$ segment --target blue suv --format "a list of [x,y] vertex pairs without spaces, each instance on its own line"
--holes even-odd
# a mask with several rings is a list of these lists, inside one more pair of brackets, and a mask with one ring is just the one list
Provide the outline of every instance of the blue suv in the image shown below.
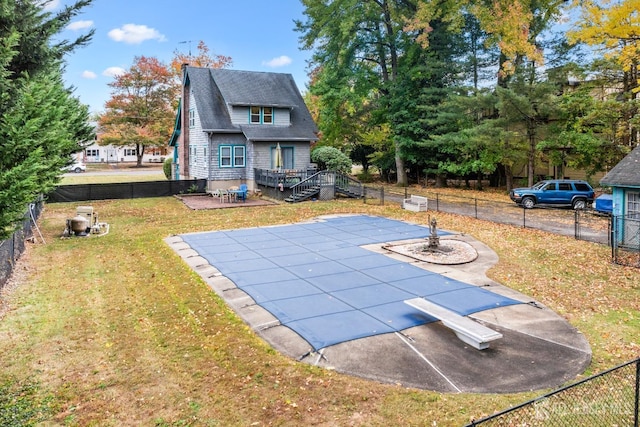
[[540,204],[570,206],[574,209],[585,209],[594,201],[594,190],[586,181],[578,180],[545,180],[539,182],[532,187],[528,188],[517,188],[510,191],[510,198],[519,205],[528,209],[533,208],[536,204]]

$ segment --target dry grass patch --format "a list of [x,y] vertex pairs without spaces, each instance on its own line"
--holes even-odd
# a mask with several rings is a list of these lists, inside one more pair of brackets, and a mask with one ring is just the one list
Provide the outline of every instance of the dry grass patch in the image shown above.
[[[171,234],[289,223],[332,213],[363,213],[426,223],[427,215],[401,210],[397,205],[371,206],[358,201],[335,201],[220,210],[192,211],[173,198],[91,202],[100,219],[111,224],[110,234],[97,238],[60,240],[66,218],[72,216],[78,204],[48,204],[40,224],[47,244],[33,245],[25,259],[26,274],[8,300],[9,308],[0,322],[0,362],[4,375],[19,379],[34,378],[42,396],[53,395],[51,423],[67,425],[319,425],[324,426],[457,425],[530,398],[540,392],[509,395],[444,394],[375,383],[306,365],[278,354],[250,330],[162,240]],[[637,356],[640,271],[611,265],[607,248],[549,234],[439,213],[435,214],[440,228],[468,233],[492,247],[500,256],[501,262],[489,273],[495,280],[533,296],[562,314],[584,333],[594,347],[594,373]]]

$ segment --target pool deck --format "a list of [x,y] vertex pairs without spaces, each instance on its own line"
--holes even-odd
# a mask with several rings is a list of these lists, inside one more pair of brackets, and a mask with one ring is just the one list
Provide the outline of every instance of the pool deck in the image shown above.
[[[556,387],[574,379],[587,368],[591,359],[591,349],[585,337],[558,314],[529,297],[488,279],[485,272],[498,261],[497,255],[485,245],[469,236],[451,233],[453,238],[467,242],[477,251],[478,256],[473,262],[457,265],[437,265],[386,250],[384,245],[417,242],[421,239],[392,240],[359,246],[372,252],[522,302],[518,304],[494,308],[473,313],[469,317],[502,334],[503,338],[492,342],[488,349],[478,350],[463,342],[440,322],[432,322],[398,331],[349,340],[317,349],[263,307],[209,262],[204,255],[190,246],[181,235],[164,239],[186,263],[260,336],[274,348],[283,354],[299,361],[367,379],[409,387],[445,392],[511,393]],[[316,219],[321,221],[338,216],[327,216]],[[340,327],[350,328],[348,323]]]

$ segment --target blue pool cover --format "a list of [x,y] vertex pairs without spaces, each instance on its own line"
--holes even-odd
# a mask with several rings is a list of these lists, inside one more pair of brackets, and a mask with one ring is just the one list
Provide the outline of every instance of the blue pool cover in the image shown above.
[[493,308],[516,304],[520,302],[463,282],[452,279],[362,248],[362,245],[428,237],[431,230],[427,227],[380,217],[360,215],[327,218],[314,222],[277,226],[220,231],[181,235],[182,239],[218,270],[254,299],[256,303],[277,317],[279,321],[299,334],[316,350],[342,342],[375,335],[397,331],[436,320],[403,303],[406,299],[422,297],[460,314],[465,315]]

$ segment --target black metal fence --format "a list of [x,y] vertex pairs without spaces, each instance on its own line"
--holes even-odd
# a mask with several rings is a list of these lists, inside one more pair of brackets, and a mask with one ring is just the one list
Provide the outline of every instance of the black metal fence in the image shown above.
[[[610,241],[611,225],[610,217],[591,210],[579,210],[537,207],[533,209],[524,209],[511,202],[506,203],[462,196],[444,194],[433,191],[421,191],[419,195],[428,197],[428,211],[453,213],[504,224],[542,230],[579,239],[608,245]],[[385,202],[400,203],[406,198],[410,197],[409,193],[394,192],[386,190],[382,187],[365,187],[365,203],[372,204]]]
[[29,205],[21,226],[9,239],[0,242],[0,289],[2,289],[6,284],[14,269],[16,262],[24,251],[27,239],[34,237],[33,230],[36,225],[36,221],[43,209],[44,202],[40,200]]
[[631,266],[640,268],[640,219],[635,215],[627,215],[623,216],[612,216],[611,237],[612,257],[614,262],[617,264]]
[[125,199],[155,197],[164,197],[187,193],[205,192],[207,187],[207,179],[199,179],[197,180],[182,180],[115,183],[93,184],[65,185],[58,186],[53,192],[47,195],[47,202],[53,203],[58,202],[69,202],[114,199]]
[[383,186],[378,188],[367,186],[363,186],[363,200],[365,204],[373,204],[384,205],[385,199],[385,191]]
[[466,427],[479,426],[483,427],[500,426],[520,426],[525,427],[543,426],[547,427],[600,426],[639,427],[640,358],[586,379],[501,412],[470,423]]

